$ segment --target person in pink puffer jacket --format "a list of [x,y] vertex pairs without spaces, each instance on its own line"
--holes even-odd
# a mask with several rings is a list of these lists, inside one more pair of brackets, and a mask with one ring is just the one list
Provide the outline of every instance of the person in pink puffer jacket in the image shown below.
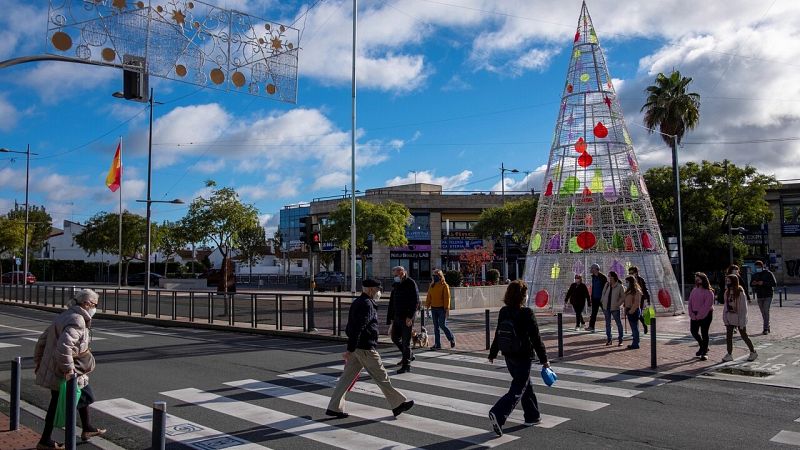
[[[88,375],[94,368],[94,359],[81,357],[89,354],[91,317],[95,314],[99,296],[88,288],[77,293],[70,307],[57,316],[37,341],[34,354],[36,384],[51,391],[51,398],[45,419],[45,425],[36,450],[64,449],[63,445],[52,440],[52,433],[59,394],[59,390],[62,380],[77,377],[78,385],[82,390],[77,406],[82,426],[81,440],[86,441],[92,437],[104,434],[106,430],[93,427],[89,419],[88,407],[95,399],[88,381]],[[84,361],[90,361],[88,367],[80,363]]]
[[690,294],[688,302],[688,312],[690,320],[690,332],[699,344],[699,349],[696,355],[702,360],[708,360],[707,356],[709,345],[709,329],[713,319],[714,292],[711,288],[707,275],[701,272],[695,273],[695,286]]

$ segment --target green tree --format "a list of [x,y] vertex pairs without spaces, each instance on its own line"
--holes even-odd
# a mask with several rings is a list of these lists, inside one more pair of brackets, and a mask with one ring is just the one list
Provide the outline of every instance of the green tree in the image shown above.
[[[28,212],[28,220],[29,224],[28,228],[29,250],[33,252],[41,250],[50,235],[52,228],[52,218],[46,210],[44,206],[31,205]],[[25,220],[25,211],[24,207],[16,207],[7,213],[7,218],[17,222],[24,226]]]
[[658,74],[654,84],[646,88],[648,95],[646,102],[641,109],[644,113],[644,124],[652,134],[657,126],[663,141],[672,148],[680,143],[687,130],[694,129],[699,121],[699,94],[692,92],[687,92],[687,87],[692,82],[692,77],[683,77],[679,71],[673,71],[668,78],[663,72]]
[[[90,218],[81,232],[75,236],[75,243],[91,255],[99,253],[119,254],[119,213],[113,213],[101,212]],[[123,280],[125,285],[127,282],[129,265],[132,260],[142,260],[146,249],[146,233],[147,229],[146,218],[126,211],[122,215],[122,260],[124,265]],[[151,247],[158,248],[159,240],[158,226],[151,224]]]
[[240,258],[248,263],[251,278],[252,276],[252,267],[269,254],[269,251],[264,228],[257,224],[255,227],[249,227],[244,229],[239,232],[239,242],[238,249]]
[[24,226],[22,222],[10,219],[6,217],[0,216],[0,274],[5,272],[2,266],[3,255],[7,253],[11,256],[22,253],[24,245]]
[[476,224],[473,228],[474,232],[483,238],[501,238],[507,230],[511,233],[511,239],[522,245],[526,245],[529,240],[537,210],[537,199],[526,199],[508,202],[503,205],[483,210]]
[[216,188],[216,183],[207,180],[206,187],[213,188],[208,198],[199,197],[193,200],[186,215],[182,221],[190,236],[215,244],[223,257],[223,291],[227,292],[229,275],[226,262],[229,258],[231,250],[240,244],[240,231],[258,226],[258,212],[254,206],[243,204],[240,200],[238,194],[231,188]]
[[[356,241],[354,247],[356,253],[362,260],[362,278],[366,276],[366,261],[370,240],[390,247],[407,245],[408,241],[405,235],[406,224],[411,215],[407,207],[396,202],[388,201],[378,204],[357,200],[356,205]],[[321,234],[326,242],[332,242],[340,248],[351,248],[351,204],[348,200],[339,204],[335,210],[330,213],[328,223],[322,227]]]
[[159,240],[157,250],[163,254],[165,263],[164,268],[164,276],[167,276],[169,260],[188,244],[188,234],[180,222],[174,222],[164,221],[159,228]]
[[[680,167],[682,210],[682,220],[684,232],[684,249],[687,265],[687,273],[722,268],[728,264],[728,226],[737,227],[756,224],[771,220],[772,214],[765,196],[767,190],[777,186],[777,182],[773,176],[761,174],[752,166],[739,167],[726,160],[722,162],[703,161],[699,163],[688,162]],[[644,175],[652,203],[663,234],[675,236],[675,197],[672,193],[674,182],[671,168],[664,166],[649,169]],[[733,235],[734,259],[741,259],[747,249],[740,235]]]

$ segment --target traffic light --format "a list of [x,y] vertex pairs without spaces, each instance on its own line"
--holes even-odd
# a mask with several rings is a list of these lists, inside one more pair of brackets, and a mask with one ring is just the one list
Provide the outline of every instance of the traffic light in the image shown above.
[[128,100],[132,100],[146,103],[149,99],[148,75],[146,71],[146,62],[145,58],[125,54],[123,58],[123,97]]
[[313,231],[311,235],[311,251],[314,252],[320,252],[321,250],[321,236],[319,231]]
[[299,219],[300,227],[299,239],[302,243],[306,244],[310,244],[311,224],[311,216],[304,216]]

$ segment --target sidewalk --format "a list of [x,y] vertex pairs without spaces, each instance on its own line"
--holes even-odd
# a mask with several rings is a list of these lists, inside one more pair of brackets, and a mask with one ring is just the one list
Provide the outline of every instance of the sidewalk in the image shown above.
[[16,431],[9,431],[9,417],[4,413],[0,412],[0,449],[7,450],[12,450],[35,449],[40,438],[40,434],[23,425]]

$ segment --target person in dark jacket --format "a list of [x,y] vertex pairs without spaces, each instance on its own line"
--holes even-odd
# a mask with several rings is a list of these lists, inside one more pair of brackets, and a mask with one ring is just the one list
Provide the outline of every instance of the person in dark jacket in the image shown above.
[[575,281],[571,285],[566,294],[565,303],[571,304],[576,315],[576,322],[575,329],[577,330],[585,324],[583,318],[582,313],[587,302],[591,307],[591,299],[587,286],[583,283],[583,279],[580,274],[576,274],[574,278]]
[[378,339],[378,318],[376,301],[380,296],[380,283],[372,279],[365,279],[362,283],[362,294],[353,301],[350,308],[346,332],[348,339],[346,351],[343,355],[345,362],[344,370],[336,385],[325,414],[338,418],[345,418],[349,416],[344,410],[345,396],[358,379],[362,368],[366,369],[369,374],[379,387],[389,403],[395,417],[411,408],[414,404],[413,400],[407,400],[405,396],[392,386],[386,370],[381,361],[380,354],[376,351]]
[[[534,351],[543,367],[550,367],[545,348],[540,335],[538,325],[532,310],[524,306],[526,301],[528,288],[523,280],[515,280],[508,285],[504,299],[505,306],[500,309],[498,320],[498,330],[501,323],[507,320],[513,321],[516,334],[523,341],[519,352],[512,354],[503,352],[507,368],[512,377],[512,382],[508,392],[499,399],[491,409],[489,413],[490,422],[495,433],[502,437],[502,428],[507,418],[516,406],[517,402],[521,400],[524,413],[524,426],[531,426],[540,423],[541,417],[537,400],[530,381],[530,375]],[[496,330],[488,358],[492,364],[499,351],[498,334]]]
[[397,266],[392,269],[394,280],[387,315],[387,324],[391,326],[391,338],[400,351],[402,356],[398,373],[410,372],[410,362],[414,360],[411,349],[411,341],[412,331],[416,314],[420,307],[419,292],[416,282],[408,277],[405,268],[401,266]]
[[[732,264],[727,268],[726,275],[735,275],[739,282],[739,284],[743,289],[748,303],[752,303],[750,293],[748,289],[744,279],[741,273],[738,265]],[[726,288],[726,285],[722,285],[720,288],[723,292]],[[727,283],[727,277],[723,277],[723,283]]]
[[[628,270],[628,275],[634,277],[642,293],[641,297],[641,301],[640,308],[642,312],[646,307],[645,302],[649,307],[650,303],[650,297],[645,280],[639,275],[639,270],[637,266],[631,266]],[[639,320],[643,327],[643,333],[646,334],[648,333],[648,328],[643,316],[643,314],[639,314]]]
[[592,308],[589,324],[586,330],[588,331],[595,332],[595,324],[599,309],[601,306],[601,298],[603,289],[608,281],[606,276],[600,271],[600,266],[597,264],[592,264],[590,269],[591,275],[591,299],[590,303]]
[[774,289],[777,284],[774,274],[765,266],[761,260],[755,262],[755,271],[750,284],[754,291],[763,320],[763,329],[762,334],[766,335],[770,333],[770,308],[774,293]]

